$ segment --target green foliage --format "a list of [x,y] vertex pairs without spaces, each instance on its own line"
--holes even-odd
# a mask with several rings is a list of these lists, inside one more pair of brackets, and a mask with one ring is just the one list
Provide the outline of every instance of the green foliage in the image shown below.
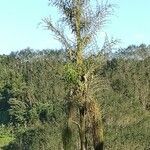
[[64,128],[62,133],[62,137],[64,150],[71,150],[73,143],[73,139],[72,141],[73,136],[72,138],[73,134],[72,132],[73,132],[71,128],[67,126],[67,127]]
[[11,126],[7,126],[2,124],[1,126],[0,124],[0,150],[2,146],[3,147],[5,145],[9,144],[9,142],[10,142],[14,139],[13,132],[13,128]]
[[[27,149],[32,150],[41,148],[56,150],[62,148],[62,142],[68,142],[72,143],[74,149],[78,149],[76,141],[78,135],[73,129],[72,133],[65,129],[63,133],[64,137],[62,141],[61,135],[63,127],[62,126],[65,122],[66,118],[65,113],[65,105],[63,100],[66,96],[65,89],[67,80],[67,86],[74,84],[78,85],[79,83],[78,68],[70,64],[66,64],[64,56],[61,52],[49,51],[44,52],[39,52],[35,53],[29,57],[23,56],[23,52],[20,56],[14,54],[13,56],[0,56],[0,123],[6,125],[0,127],[0,147],[7,145],[4,149],[15,150],[22,150],[23,144]],[[150,99],[149,89],[150,81],[150,58],[147,54],[140,57],[140,52],[135,53],[137,48],[138,52],[142,48],[136,47],[131,55],[129,55],[129,48],[123,52],[116,55],[115,58],[107,60],[107,64],[105,65],[97,63],[100,67],[96,70],[97,77],[98,79],[96,83],[98,87],[94,90],[98,101],[102,107],[104,125],[105,143],[105,149],[111,150],[142,149],[140,150],[149,149],[149,145],[150,105],[149,99]],[[83,74],[87,71],[94,62],[90,58],[86,58],[84,67],[82,68]],[[146,47],[144,51],[148,54],[150,48]],[[89,136],[88,140],[91,145],[93,144]],[[64,73],[64,67],[65,69],[65,82],[63,77]],[[7,127],[8,123],[13,123],[13,125]],[[105,88],[101,88],[103,85],[107,85]],[[97,62],[97,57],[93,56],[95,59]],[[77,116],[72,116],[78,120]],[[40,124],[40,128],[36,126]],[[70,137],[72,135],[72,142]],[[102,90],[100,92],[98,88]]]
[[0,124],[3,124],[1,123],[6,124],[10,121],[10,116],[8,111],[6,111],[0,110]]
[[12,120],[14,123],[18,123],[22,124],[25,123],[25,119],[26,113],[27,112],[26,109],[27,109],[25,103],[15,99],[10,99],[9,103],[11,106],[10,110],[9,111],[10,115],[12,116]]
[[50,128],[48,124],[47,126],[46,124],[44,125],[27,130],[24,132],[18,135],[17,135],[16,139],[7,146],[6,146],[2,149],[7,150],[16,150],[17,147],[17,150],[39,150],[43,149],[44,150],[48,150],[59,149],[60,145],[59,145],[60,140],[59,135],[56,129],[54,128]]
[[79,74],[78,76],[77,67],[74,65],[76,64],[74,64],[69,63],[65,65],[65,70],[64,68],[65,72],[64,70],[65,74],[65,79],[67,82],[68,83],[73,84],[77,84],[79,79],[78,78]]

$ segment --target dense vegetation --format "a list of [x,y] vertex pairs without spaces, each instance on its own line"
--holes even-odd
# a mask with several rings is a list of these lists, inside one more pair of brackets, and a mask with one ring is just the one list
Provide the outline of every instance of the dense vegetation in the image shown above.
[[52,50],[34,51],[28,48],[19,52],[13,52],[9,55],[0,55],[0,111],[1,135],[0,140],[2,141],[1,148],[5,150],[53,150],[57,149],[68,150],[93,150],[116,149],[140,149],[146,150],[150,149],[150,132],[149,128],[150,124],[150,70],[149,66],[150,56],[150,47],[143,44],[139,46],[130,46],[126,49],[120,49],[113,53],[111,51],[117,41],[106,37],[103,45],[100,49],[96,41],[98,31],[102,31],[102,27],[106,24],[112,14],[115,6],[107,1],[97,1],[93,3],[89,0],[49,0],[50,6],[55,7],[59,12],[58,18],[54,21],[49,17],[42,18],[42,23],[47,30],[51,32],[54,36],[62,45],[62,50]]
[[[0,144],[1,148],[10,150],[16,149],[21,150],[48,149],[61,149],[64,138],[62,141],[62,134],[66,134],[66,131],[62,131],[66,118],[66,104],[64,100],[66,96],[66,83],[64,77],[64,64],[66,63],[65,54],[62,50],[58,51],[51,50],[35,51],[30,49],[26,49],[19,52],[14,52],[9,55],[0,55],[0,125],[1,123],[0,132]],[[102,118],[104,123],[105,149],[114,150],[112,149],[118,150],[122,149],[126,150],[130,149],[132,150],[136,149],[147,150],[150,148],[150,64],[150,47],[143,44],[139,46],[129,46],[128,48],[119,50],[115,53],[105,56],[101,55],[105,60],[103,64],[96,70],[96,73],[98,80],[97,84],[99,88],[95,89],[95,94],[102,109]],[[78,142],[75,137],[79,134],[75,132],[74,137],[71,142],[73,149],[77,149]],[[93,148],[89,144],[89,149]],[[86,59],[90,59],[87,55]]]

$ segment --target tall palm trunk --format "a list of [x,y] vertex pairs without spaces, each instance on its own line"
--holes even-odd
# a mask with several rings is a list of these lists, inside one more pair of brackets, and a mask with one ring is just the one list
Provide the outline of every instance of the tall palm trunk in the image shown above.
[[[56,38],[59,40],[66,50],[70,57],[65,64],[72,65],[65,70],[66,75],[67,91],[70,90],[70,96],[64,100],[71,104],[67,111],[68,115],[68,125],[65,131],[69,132],[68,133],[68,139],[64,138],[65,140],[64,144],[68,145],[70,141],[72,134],[72,123],[75,123],[78,127],[78,131],[80,138],[80,150],[87,150],[86,137],[87,128],[86,123],[88,115],[90,116],[90,123],[93,133],[93,137],[92,135],[95,150],[103,150],[103,142],[101,136],[101,124],[99,124],[99,113],[98,115],[99,110],[96,105],[95,101],[90,100],[89,95],[92,95],[93,92],[88,89],[90,85],[88,86],[89,82],[94,77],[85,78],[85,74],[87,70],[89,70],[87,74],[93,74],[100,67],[96,60],[92,58],[92,62],[90,56],[88,63],[86,61],[88,60],[85,54],[87,48],[89,48],[88,53],[91,48],[90,43],[94,49],[93,44],[94,40],[93,39],[97,32],[106,22],[109,15],[111,15],[112,5],[107,2],[100,4],[97,0],[96,5],[91,4],[92,0],[49,0],[51,5],[57,7],[62,14],[62,18],[58,19],[58,27],[52,24],[51,19],[47,18],[43,20],[46,24],[46,26],[50,31],[54,33]],[[63,27],[60,22],[64,25],[64,22],[70,30],[73,37],[74,41],[70,40],[67,36],[68,32],[65,33]],[[90,109],[88,107],[84,105],[88,98],[90,102],[89,105]],[[71,117],[73,111],[77,116],[78,114],[78,118]],[[93,8],[97,8],[94,11]],[[74,89],[72,91],[70,87]],[[93,107],[92,111],[90,110]]]
[[94,118],[93,125],[93,141],[94,149],[97,150],[104,150],[104,144],[101,134],[102,136],[102,132],[103,132],[98,121],[97,120],[96,122]]
[[79,135],[80,133],[80,138],[81,150],[86,150],[86,142],[85,138],[86,140],[85,135],[86,137],[85,128],[85,108],[80,108],[79,113],[80,111],[80,130]]

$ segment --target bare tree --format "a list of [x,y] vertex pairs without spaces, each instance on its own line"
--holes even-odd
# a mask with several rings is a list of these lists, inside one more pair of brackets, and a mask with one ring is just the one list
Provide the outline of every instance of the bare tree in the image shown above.
[[[53,24],[51,18],[44,18],[43,21],[47,29],[54,33],[55,38],[61,43],[65,50],[67,55],[66,56],[67,60],[64,69],[65,78],[67,82],[67,95],[65,99],[67,107],[67,114],[68,118],[67,125],[65,129],[65,133],[69,135],[65,137],[64,145],[64,149],[71,149],[69,143],[71,138],[72,128],[72,124],[76,124],[80,142],[79,146],[81,150],[88,150],[88,143],[87,136],[90,136],[93,142],[93,146],[95,150],[103,150],[103,132],[101,114],[100,107],[94,97],[94,93],[93,88],[98,81],[96,78],[95,73],[96,69],[103,63],[102,57],[92,55],[88,57],[85,56],[85,53],[93,42],[98,31],[102,29],[102,28],[108,20],[113,11],[114,6],[107,1],[108,0],[99,2],[98,0],[49,0],[50,5],[55,6],[61,14],[58,20],[57,24]],[[108,43],[104,45],[103,49],[109,49],[114,42]],[[67,36],[68,32],[71,35],[73,40],[70,40]],[[68,137],[68,139],[65,138]]]

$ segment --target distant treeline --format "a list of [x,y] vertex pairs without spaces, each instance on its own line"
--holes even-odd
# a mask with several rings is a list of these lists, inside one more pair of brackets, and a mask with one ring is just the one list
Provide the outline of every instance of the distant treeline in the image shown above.
[[[62,50],[46,50],[36,51],[29,48],[17,52],[11,52],[10,55],[0,55],[0,123],[6,125],[10,124],[15,127],[21,126],[26,128],[36,126],[36,125],[48,123],[50,129],[54,132],[49,134],[51,141],[50,147],[57,150],[61,142],[60,129],[66,117],[64,112],[65,106],[63,99],[66,97],[65,84],[63,77],[63,69],[65,62],[65,52]],[[137,147],[143,149],[149,147],[149,134],[148,128],[149,120],[148,115],[150,111],[150,47],[143,44],[139,46],[132,45],[126,48],[117,50],[116,52],[105,55],[106,62],[97,71],[98,77],[101,82],[100,85],[100,90],[96,94],[99,101],[102,106],[103,120],[105,124],[106,144],[107,149],[116,148],[116,146],[121,149],[129,148],[127,145],[135,146],[137,142]],[[126,144],[126,148],[121,146]]]

